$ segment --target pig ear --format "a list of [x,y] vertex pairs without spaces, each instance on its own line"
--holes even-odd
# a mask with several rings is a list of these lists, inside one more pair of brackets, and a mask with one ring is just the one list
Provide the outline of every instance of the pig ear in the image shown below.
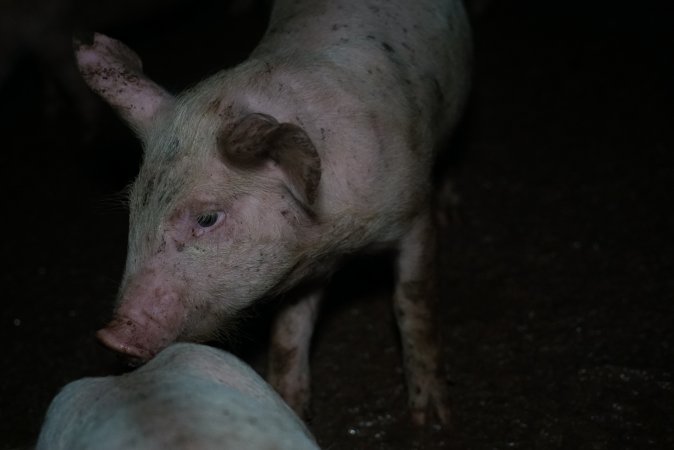
[[85,81],[93,91],[105,99],[136,132],[143,135],[160,109],[173,102],[173,97],[162,88],[153,82],[143,74],[141,60],[133,51],[120,42],[98,33],[86,35],[80,35],[74,38],[74,49],[79,69]]
[[321,175],[321,161],[314,145],[304,130],[299,126],[288,123],[279,123],[272,117],[264,114],[254,113],[246,116],[232,127],[224,131],[218,141],[219,150],[225,161],[235,166],[252,169],[262,167],[265,161],[271,161],[280,168],[285,175],[291,193],[307,207],[312,206],[315,202]]

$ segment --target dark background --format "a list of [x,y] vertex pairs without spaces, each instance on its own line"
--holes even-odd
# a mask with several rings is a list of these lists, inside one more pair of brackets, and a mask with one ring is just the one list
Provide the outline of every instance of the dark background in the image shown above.
[[[392,279],[386,258],[355,262],[336,277],[315,338],[312,431],[325,449],[616,449],[674,449],[674,130],[674,30],[664,2],[520,1],[472,3],[476,56],[474,89],[468,111],[451,147],[451,172],[460,201],[442,235],[443,300],[440,311],[446,367],[453,409],[453,428],[416,429],[409,425],[397,338],[389,301]],[[2,190],[3,256],[0,332],[5,346],[0,357],[0,449],[25,448],[33,443],[49,401],[64,384],[79,377],[117,373],[123,369],[115,357],[94,343],[93,332],[108,320],[125,257],[127,218],[120,193],[136,174],[141,150],[131,132],[75,78],[68,43],[72,28],[100,30],[127,43],[142,56],[147,74],[174,92],[244,58],[265,30],[266,6],[213,1],[33,1],[2,3],[0,14],[0,177]],[[261,369],[262,326],[244,329],[235,349]]]

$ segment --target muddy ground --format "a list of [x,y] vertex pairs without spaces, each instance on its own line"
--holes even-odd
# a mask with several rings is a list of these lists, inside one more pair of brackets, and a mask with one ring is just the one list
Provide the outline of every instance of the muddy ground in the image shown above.
[[[441,243],[443,349],[453,411],[452,429],[417,429],[409,425],[397,337],[389,302],[392,278],[388,259],[376,257],[354,262],[336,277],[315,338],[312,431],[325,449],[674,449],[674,31],[660,3],[493,1],[474,21],[476,49],[475,84],[469,110],[451,147],[450,169],[461,200]],[[0,333],[5,346],[0,357],[0,450],[31,446],[48,403],[62,385],[76,378],[122,372],[119,360],[96,344],[92,333],[108,319],[125,258],[127,218],[118,195],[136,174],[141,148],[129,131],[97,99],[93,104],[99,115],[82,118],[83,109],[50,75],[50,70],[27,54],[18,59],[0,88],[0,175],[3,191],[3,257]],[[101,29],[133,46],[144,59],[147,72],[174,92],[244,57],[264,30],[264,10],[233,15],[215,1],[203,1],[198,10],[180,4],[158,14],[126,12]],[[234,348],[260,369],[263,362],[264,326],[246,326]]]

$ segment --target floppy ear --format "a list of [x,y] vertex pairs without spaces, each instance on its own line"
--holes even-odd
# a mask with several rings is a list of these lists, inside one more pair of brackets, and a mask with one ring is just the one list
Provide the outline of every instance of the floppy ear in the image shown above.
[[290,191],[301,203],[308,207],[312,206],[316,200],[318,188],[321,176],[321,161],[314,145],[304,130],[299,126],[288,123],[278,123],[275,118],[264,114],[253,113],[246,116],[236,123],[223,131],[218,139],[219,151],[225,162],[240,168],[252,169],[260,167],[267,161],[273,161],[284,174]]
[[108,102],[133,129],[143,137],[157,112],[168,104],[173,103],[174,97],[143,74],[141,60],[133,51],[120,42],[98,33],[76,36],[73,41],[76,59],[80,73],[90,88]]

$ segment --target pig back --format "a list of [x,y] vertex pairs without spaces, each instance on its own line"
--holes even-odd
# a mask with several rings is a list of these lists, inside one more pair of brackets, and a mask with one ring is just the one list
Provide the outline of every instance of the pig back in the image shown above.
[[[372,229],[373,215],[381,226],[364,234],[388,238],[397,236],[399,230],[388,232],[379,228],[389,228],[415,215],[416,208],[426,200],[430,189],[430,176],[437,152],[453,129],[465,104],[468,92],[471,54],[471,33],[466,14],[460,0],[421,0],[412,2],[401,0],[366,2],[350,0],[311,0],[283,1],[276,2],[266,35],[251,56],[250,67],[257,66],[258,76],[250,78],[263,81],[256,88],[261,100],[255,106],[284,121],[297,122],[303,126],[316,145],[323,169],[319,204],[330,217],[350,217],[359,222],[354,226]],[[278,90],[282,85],[289,93]]]
[[98,378],[85,378],[69,384],[59,393],[50,406],[37,445],[37,450],[58,449],[240,449],[317,449],[315,442],[301,422],[270,387],[249,367],[232,355],[203,345],[180,343],[168,347],[146,365],[126,375]]
[[[385,122],[384,118],[392,118],[391,126],[399,126],[401,122],[414,121],[416,125],[423,123],[431,128],[431,134],[443,134],[452,127],[464,104],[469,88],[469,78],[472,55],[471,30],[462,0],[393,0],[365,2],[354,0],[279,0],[274,3],[274,8],[266,34],[251,56],[251,60],[264,60],[264,71],[287,63],[304,67],[307,72],[318,73],[323,72],[318,85],[329,90],[342,90],[340,94],[351,93],[371,111],[383,115],[380,121]],[[327,108],[338,108],[342,106],[338,99],[330,98]],[[310,95],[315,100],[328,100],[311,91]],[[306,79],[302,88],[306,91],[312,83]]]

